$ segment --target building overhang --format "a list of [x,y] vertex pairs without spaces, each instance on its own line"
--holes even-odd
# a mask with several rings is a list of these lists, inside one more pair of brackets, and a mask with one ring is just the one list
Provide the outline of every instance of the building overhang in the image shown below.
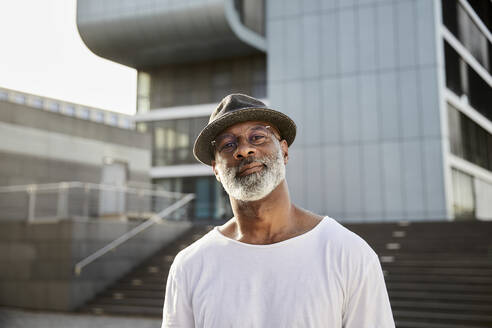
[[161,65],[216,59],[244,55],[266,51],[266,42],[264,37],[243,25],[234,0],[182,0],[178,1],[162,0],[114,1],[110,2],[97,0],[77,0],[77,25],[80,36],[90,50],[101,57],[132,67],[140,69]]

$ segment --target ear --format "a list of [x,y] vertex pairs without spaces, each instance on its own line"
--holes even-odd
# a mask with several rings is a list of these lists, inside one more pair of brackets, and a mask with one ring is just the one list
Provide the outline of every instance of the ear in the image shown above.
[[213,171],[216,178],[218,182],[220,182],[220,178],[218,172],[216,168],[216,161],[214,160],[211,161]]
[[282,150],[284,157],[284,164],[287,164],[288,162],[289,157],[288,156],[288,144],[286,140],[281,140],[280,142],[280,146]]

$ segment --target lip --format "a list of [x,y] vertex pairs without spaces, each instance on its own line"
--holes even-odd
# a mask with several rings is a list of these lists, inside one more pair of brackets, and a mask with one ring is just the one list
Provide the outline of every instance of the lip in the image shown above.
[[262,170],[264,165],[261,163],[256,162],[244,166],[239,172],[238,175],[241,176],[247,175],[261,170],[261,168]]

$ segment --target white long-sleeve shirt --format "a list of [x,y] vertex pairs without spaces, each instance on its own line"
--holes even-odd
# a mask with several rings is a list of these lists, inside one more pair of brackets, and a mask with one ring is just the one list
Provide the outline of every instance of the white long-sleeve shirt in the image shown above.
[[339,327],[352,328],[375,327],[381,328],[395,327],[381,267],[377,255],[364,240],[329,217],[325,217],[317,226],[302,235],[270,245],[253,245],[240,242],[223,236],[216,227],[201,239],[179,253],[172,265],[167,282],[162,327],[316,327]]

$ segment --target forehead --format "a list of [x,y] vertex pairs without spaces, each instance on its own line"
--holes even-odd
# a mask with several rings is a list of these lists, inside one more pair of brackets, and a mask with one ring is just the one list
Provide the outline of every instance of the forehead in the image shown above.
[[231,134],[238,135],[244,132],[250,128],[254,126],[262,125],[266,126],[270,125],[271,126],[269,123],[261,121],[247,121],[245,122],[237,123],[231,126],[224,130],[220,133],[217,135],[219,136],[223,134]]

